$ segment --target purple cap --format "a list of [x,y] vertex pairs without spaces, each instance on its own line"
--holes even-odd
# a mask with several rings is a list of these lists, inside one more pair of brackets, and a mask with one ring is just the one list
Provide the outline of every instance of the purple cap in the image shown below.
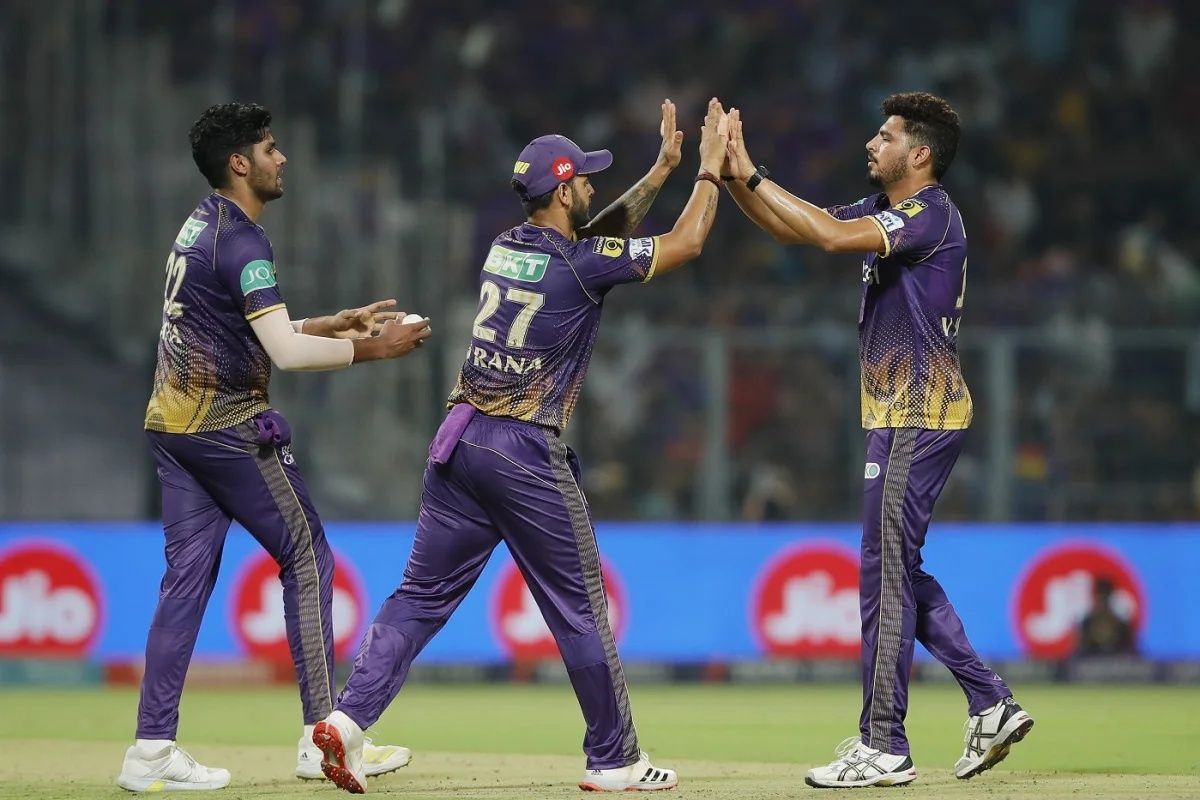
[[532,141],[522,150],[514,167],[512,179],[520,184],[522,199],[528,199],[541,196],[553,190],[561,183],[569,180],[575,176],[592,174],[603,170],[610,166],[613,159],[609,150],[585,152],[569,139],[563,136],[555,134],[542,136]]

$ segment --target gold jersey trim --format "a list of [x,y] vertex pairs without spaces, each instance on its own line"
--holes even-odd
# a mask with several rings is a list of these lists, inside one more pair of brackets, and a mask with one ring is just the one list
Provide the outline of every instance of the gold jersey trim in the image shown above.
[[652,236],[654,247],[651,266],[646,276],[643,280],[643,283],[649,283],[655,274],[660,251],[660,236]]
[[251,321],[275,310],[286,307],[286,303],[280,303],[273,305],[244,316],[247,321]]

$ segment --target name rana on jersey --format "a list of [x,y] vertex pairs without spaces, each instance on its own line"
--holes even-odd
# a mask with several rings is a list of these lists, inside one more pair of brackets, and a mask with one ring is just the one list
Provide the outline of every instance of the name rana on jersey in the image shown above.
[[531,359],[523,357],[519,358],[489,351],[481,347],[473,346],[468,351],[468,361],[476,368],[517,374],[522,375],[541,370],[543,366],[541,358],[537,357]]

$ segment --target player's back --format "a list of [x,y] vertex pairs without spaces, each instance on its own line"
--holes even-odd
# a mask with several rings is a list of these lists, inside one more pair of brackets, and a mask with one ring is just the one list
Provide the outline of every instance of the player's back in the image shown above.
[[145,419],[146,429],[172,433],[208,431],[236,425],[267,409],[270,361],[248,321],[284,305],[276,283],[272,249],[264,232],[232,201],[214,192],[196,208],[184,223],[168,256],[161,327],[154,384]]
[[562,431],[568,423],[584,379],[596,339],[603,301],[609,289],[620,283],[648,280],[652,276],[658,245],[656,237],[629,240],[602,236],[573,241],[554,229],[526,223],[502,233],[492,244],[480,275],[480,301],[466,358],[448,402],[468,402],[486,414],[522,420]]

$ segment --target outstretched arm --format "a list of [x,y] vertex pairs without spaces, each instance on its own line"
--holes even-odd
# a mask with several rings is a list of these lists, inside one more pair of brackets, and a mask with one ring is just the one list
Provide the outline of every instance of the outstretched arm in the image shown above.
[[845,221],[836,219],[823,209],[791,194],[769,179],[761,181],[752,193],[744,183],[757,171],[745,148],[739,109],[730,109],[729,162],[735,179],[726,184],[735,201],[754,222],[782,243],[814,245],[828,252],[885,252],[887,244],[880,226],[868,218]]
[[727,116],[717,98],[710,100],[701,134],[700,153],[701,175],[695,182],[692,194],[671,231],[659,237],[659,253],[654,275],[658,276],[671,271],[699,256],[713,224],[719,191],[716,176],[724,159],[727,139]]
[[676,108],[668,98],[662,105],[662,121],[660,129],[663,138],[658,158],[650,171],[619,198],[594,217],[578,234],[580,238],[599,236],[629,237],[645,217],[666,179],[680,162],[683,132],[676,129]]

